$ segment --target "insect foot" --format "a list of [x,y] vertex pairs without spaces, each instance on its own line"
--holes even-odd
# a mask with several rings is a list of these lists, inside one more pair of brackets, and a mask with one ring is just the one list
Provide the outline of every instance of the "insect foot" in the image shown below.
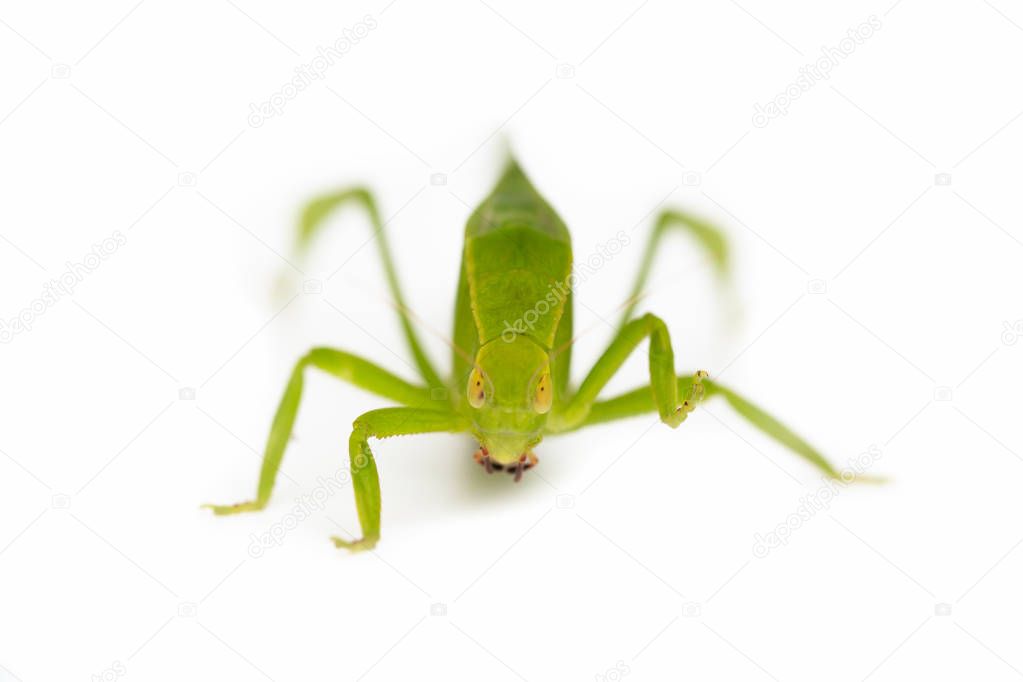
[[206,504],[200,506],[203,508],[210,509],[217,515],[229,515],[233,514],[260,510],[264,508],[265,504],[258,501],[253,501],[231,504],[233,505],[220,505]]
[[691,402],[699,402],[704,396],[705,387],[702,382],[704,379],[709,377],[709,373],[704,370],[698,370],[694,375],[693,383],[690,390],[690,394],[688,400]]
[[702,380],[710,375],[704,370],[699,370],[694,374],[688,397],[684,399],[678,411],[682,414],[683,420],[691,412],[695,410],[697,403],[703,399],[705,390]]
[[331,536],[331,540],[336,548],[344,548],[354,553],[373,549],[376,545],[378,541],[379,537],[366,537],[356,540],[348,540],[335,536]]

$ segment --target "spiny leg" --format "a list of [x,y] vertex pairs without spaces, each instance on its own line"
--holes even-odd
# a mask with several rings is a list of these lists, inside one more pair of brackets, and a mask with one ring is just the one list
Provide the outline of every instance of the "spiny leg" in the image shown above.
[[[696,386],[702,386],[701,392],[708,396],[720,395],[741,415],[761,431],[809,462],[830,478],[841,478],[841,473],[816,449],[771,415],[733,391],[715,382],[704,380],[698,374],[690,376],[679,376],[677,382],[679,391],[693,391]],[[587,417],[577,428],[630,417],[655,411],[656,406],[648,387],[641,387],[593,405]],[[880,480],[861,475],[857,480],[868,481]]]
[[390,291],[395,303],[406,339],[423,380],[432,388],[443,388],[444,384],[422,346],[408,315],[408,310],[397,275],[383,223],[373,196],[367,189],[357,187],[342,190],[318,197],[308,203],[302,213],[296,243],[299,253],[305,252],[314,237],[332,213],[345,205],[354,204],[364,209],[370,220]]
[[674,367],[674,356],[667,327],[662,320],[651,314],[647,314],[628,323],[620,330],[573,395],[553,411],[548,420],[548,428],[552,433],[573,429],[585,420],[600,392],[618,370],[640,342],[649,337],[649,356],[650,394],[662,421],[673,428],[681,424],[696,404],[692,399],[681,400]]
[[314,348],[297,362],[294,368],[274,418],[266,446],[255,500],[231,505],[203,505],[220,515],[263,509],[269,500],[294,423],[301,398],[306,367],[314,367],[366,390],[405,405],[430,405],[431,389],[413,385],[372,363],[357,356],[338,350],[326,348]]
[[409,407],[373,409],[355,420],[349,442],[350,463],[354,496],[363,537],[355,540],[347,540],[336,537],[331,537],[336,547],[344,547],[353,551],[373,548],[380,536],[381,499],[378,476],[373,454],[367,441],[371,437],[380,439],[394,436],[438,432],[463,432],[468,430],[470,424],[466,418],[453,412]]
[[697,405],[703,398],[705,394],[705,387],[702,381],[709,376],[708,372],[699,369],[693,376],[690,384],[687,388],[679,387],[679,394],[687,393],[687,398],[683,400],[682,406],[684,411],[687,413],[694,411]]
[[629,303],[623,312],[618,327],[622,327],[631,319],[649,275],[661,240],[670,229],[676,228],[693,236],[702,248],[709,256],[719,280],[726,283],[730,274],[730,261],[726,239],[718,228],[705,221],[675,210],[666,210],[659,215],[647,243],[636,280],[628,298]]

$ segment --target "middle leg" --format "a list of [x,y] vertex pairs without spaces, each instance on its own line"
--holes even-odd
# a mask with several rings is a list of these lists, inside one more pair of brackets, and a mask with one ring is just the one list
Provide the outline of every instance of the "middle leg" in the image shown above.
[[[700,382],[708,397],[721,396],[730,404],[733,409],[763,433],[800,456],[830,478],[839,479],[843,475],[818,450],[772,415],[732,390],[718,383],[707,380]],[[586,418],[577,428],[649,413],[656,409],[648,387],[641,387],[609,399],[595,403]],[[692,391],[700,377],[696,375],[677,377],[679,391]],[[870,482],[880,480],[869,476],[857,476],[857,480]]]
[[702,379],[707,374],[698,373],[691,387],[689,397],[681,399],[674,366],[674,355],[667,327],[661,319],[651,314],[646,314],[625,324],[583,381],[574,395],[568,397],[565,403],[555,407],[548,421],[548,431],[557,432],[571,430],[584,422],[601,391],[643,339],[649,338],[649,358],[650,390],[654,404],[662,421],[673,428],[678,427],[695,407],[695,401],[699,399]]

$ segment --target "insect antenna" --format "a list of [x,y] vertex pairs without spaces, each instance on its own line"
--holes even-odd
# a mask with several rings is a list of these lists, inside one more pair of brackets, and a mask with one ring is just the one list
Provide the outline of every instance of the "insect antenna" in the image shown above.
[[[632,319],[631,313],[640,301],[657,291],[667,288],[667,283],[663,283],[654,287],[647,287],[624,300],[610,312],[608,316],[613,317],[626,310],[630,313],[628,318],[624,317],[618,320],[617,324],[612,325],[615,330],[619,329]],[[606,319],[601,319],[575,335],[571,340],[552,351],[552,358],[574,345],[579,339],[585,336],[602,323],[611,325]],[[701,269],[711,264],[711,259],[703,256],[690,266],[683,268],[683,272],[690,272]]]
[[427,331],[441,340],[451,349],[458,354],[470,365],[475,365],[475,358],[471,356],[468,352],[459,346],[446,334],[435,328],[409,308],[392,301],[392,305],[396,308],[404,311]]
[[[552,350],[551,355],[552,359],[572,346],[581,338],[589,334],[602,323],[609,324],[605,319],[601,318],[574,336],[567,342],[561,346]],[[641,300],[647,296],[646,292],[639,292],[623,301],[611,311],[611,315],[615,315],[625,309],[632,307]],[[615,327],[616,331],[622,325]]]
[[450,348],[466,361],[470,365],[475,366],[475,359],[466,351],[459,346],[447,335],[432,326],[410,308],[392,299],[385,299],[386,302],[399,312],[403,313],[413,320],[428,332],[444,342]]

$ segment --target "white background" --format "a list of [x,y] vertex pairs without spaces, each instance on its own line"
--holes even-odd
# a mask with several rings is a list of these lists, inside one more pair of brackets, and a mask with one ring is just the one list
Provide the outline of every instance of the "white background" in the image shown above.
[[[757,3],[411,2],[126,1],[104,3],[4,3],[0,9],[0,318],[16,318],[68,266],[119,230],[127,241],[0,350],[0,680],[24,680],[585,679],[762,679],[793,680],[1014,679],[1023,675],[1021,608],[1023,443],[1019,414],[1023,209],[1021,205],[1023,10],[1007,0]],[[675,432],[646,416],[547,441],[537,449],[542,464],[520,483],[481,473],[466,437],[431,435],[376,443],[384,501],[383,538],[375,552],[352,556],[331,546],[328,535],[358,530],[348,488],[256,559],[250,539],[287,522],[295,500],[343,468],[351,419],[383,401],[312,374],[273,502],[263,513],[216,519],[198,504],[251,498],[269,423],[293,360],[313,344],[337,345],[414,378],[363,216],[340,215],[308,261],[289,266],[296,212],[315,193],[363,181],[378,193],[412,309],[434,329],[425,342],[445,366],[463,221],[495,180],[505,138],[572,229],[577,259],[626,229],[633,244],[578,290],[576,378],[605,345],[657,208],[681,206],[723,225],[734,245],[741,316],[729,316],[701,255],[682,238],[666,241],[643,305],[670,323],[680,371],[704,368],[776,413],[840,464],[876,446],[871,472],[891,478],[885,487],[848,487],[807,520],[790,516],[823,487],[817,472],[746,424],[721,402],[709,401]],[[259,128],[248,125],[250,111],[368,14],[377,27]],[[765,127],[754,127],[751,115],[873,14],[882,26]],[[757,559],[753,538],[792,521],[788,543]],[[644,380],[646,359],[638,352],[608,389],[625,390]],[[302,293],[305,280],[323,281],[323,293]]]

